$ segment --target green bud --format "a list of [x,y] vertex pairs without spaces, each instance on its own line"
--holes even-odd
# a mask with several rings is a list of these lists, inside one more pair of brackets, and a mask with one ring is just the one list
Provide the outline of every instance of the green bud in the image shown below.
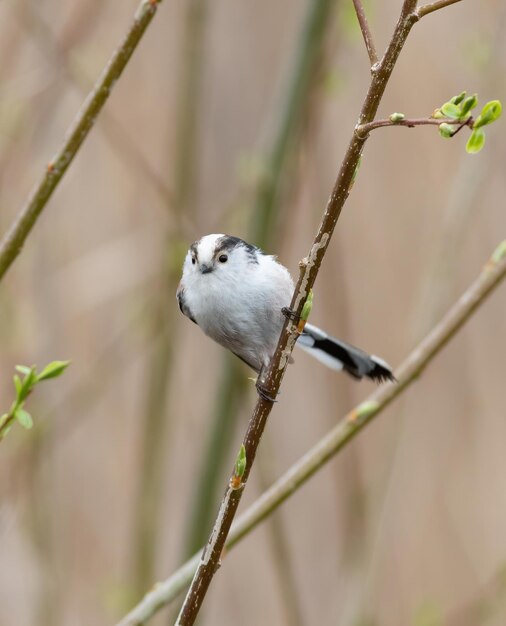
[[379,407],[379,403],[376,401],[365,401],[357,407],[356,412],[357,416],[362,417],[368,417],[376,413]]
[[466,98],[462,104],[461,109],[461,117],[464,117],[468,115],[472,109],[473,109],[477,106],[478,102],[477,94],[473,94],[473,95]]
[[247,460],[246,457],[246,452],[244,444],[242,444],[236,459],[235,466],[235,476],[242,478],[245,472]]
[[435,109],[431,117],[435,119],[441,119],[445,117],[446,116],[442,113],[440,108],[436,109]]
[[450,124],[446,123],[443,123],[439,125],[439,132],[441,137],[446,138],[451,138],[453,135],[454,131],[454,127]]
[[459,119],[461,115],[461,111],[460,107],[453,103],[449,102],[443,104],[441,108],[441,112],[447,117],[453,119]]
[[19,392],[17,389],[18,397],[18,401],[21,402],[25,400],[31,390],[33,386],[36,381],[35,366],[30,368],[28,373],[23,380]]
[[495,100],[487,103],[483,108],[480,114],[476,119],[473,125],[473,129],[477,129],[481,127],[489,124],[497,120],[501,116],[502,110],[502,106],[499,100]]
[[506,240],[504,240],[498,245],[496,249],[492,255],[491,260],[494,263],[499,263],[505,256],[506,258]]
[[474,154],[479,152],[483,148],[485,141],[485,136],[484,131],[480,128],[475,128],[471,133],[471,134],[466,145],[466,151],[470,154]]
[[304,304],[301,314],[301,319],[305,321],[307,321],[311,312],[312,308],[313,300],[313,292],[311,288]]
[[402,113],[395,112],[390,115],[389,118],[391,122],[396,123],[401,121],[405,119],[405,115]]
[[456,105],[458,105],[463,101],[466,96],[466,91],[463,91],[458,95],[451,98],[450,102]]

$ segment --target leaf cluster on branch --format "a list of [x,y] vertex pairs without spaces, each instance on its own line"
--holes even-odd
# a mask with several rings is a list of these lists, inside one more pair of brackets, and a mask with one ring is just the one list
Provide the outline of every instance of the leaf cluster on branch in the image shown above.
[[31,416],[24,408],[25,401],[39,383],[54,378],[59,377],[69,365],[69,361],[53,361],[44,367],[38,374],[36,366],[31,366],[17,365],[16,370],[23,376],[22,380],[17,373],[13,377],[16,396],[10,408],[7,412],[0,416],[0,441],[6,437],[15,420],[26,429],[31,429],[33,425],[33,421]]

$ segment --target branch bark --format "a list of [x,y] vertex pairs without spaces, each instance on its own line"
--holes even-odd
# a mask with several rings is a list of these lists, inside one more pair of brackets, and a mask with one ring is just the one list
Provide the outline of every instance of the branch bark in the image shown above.
[[[261,437],[280,386],[292,351],[298,336],[297,325],[287,318],[281,332],[277,348],[266,372],[259,376],[259,385],[263,392],[259,397],[243,441],[246,452],[247,463],[240,488],[237,488],[237,478],[233,472],[223,499],[212,531],[176,622],[177,626],[190,626],[194,623],[213,577],[220,565],[220,558],[254,460]],[[308,256],[300,262],[300,273],[291,304],[295,316],[300,316],[307,297],[315,281],[339,216],[350,191],[361,154],[367,137],[359,138],[354,132],[343,161],[319,229]],[[420,19],[416,12],[417,0],[404,0],[400,15],[390,42],[382,59],[374,69],[369,88],[360,113],[358,124],[366,124],[373,121],[387,84],[399,55],[412,27]]]
[[[424,370],[506,277],[506,239],[496,249],[478,277],[463,294],[444,317],[414,349],[404,361],[396,373],[398,383],[381,386],[367,399],[349,413],[261,496],[234,524],[225,545],[227,551],[233,547],[274,511],[343,448],[394,400],[405,392],[419,377]],[[161,608],[177,597],[189,583],[200,561],[198,552],[168,579],[156,585],[132,611],[119,622],[116,626],[140,626]]]
[[92,127],[97,117],[108,98],[115,83],[121,75],[157,10],[160,0],[142,0],[135,14],[134,19],[123,41],[113,54],[73,122],[61,147],[47,166],[41,180],[34,189],[0,244],[0,282],[20,252],[25,241],[40,215]]
[[[395,121],[389,118],[377,120],[369,123],[358,125],[355,130],[356,135],[360,138],[364,138],[366,136],[373,130],[384,127],[395,126],[406,127],[411,128],[426,125],[434,125],[438,126],[443,123],[454,125],[458,127],[468,126],[472,126],[473,118],[469,117],[465,121],[448,118],[434,119],[436,118],[405,118],[401,120]],[[455,132],[456,132],[461,128],[457,128]]]

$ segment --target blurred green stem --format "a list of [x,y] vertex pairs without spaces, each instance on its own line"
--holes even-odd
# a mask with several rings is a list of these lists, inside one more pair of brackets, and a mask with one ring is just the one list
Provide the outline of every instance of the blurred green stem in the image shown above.
[[332,15],[340,2],[333,0],[309,0],[307,7],[307,11],[294,55],[294,62],[280,108],[277,129],[274,134],[273,146],[266,160],[264,169],[265,175],[258,188],[251,215],[250,239],[258,246],[267,248],[276,240],[277,220],[280,210],[279,203],[283,182],[286,178],[288,161],[299,139],[303,125],[304,117],[307,111],[318,70],[318,64],[323,52],[326,31],[332,23]]
[[[276,238],[276,223],[280,208],[279,197],[283,182],[286,178],[290,154],[300,136],[304,118],[311,96],[319,58],[322,52],[326,29],[332,22],[331,16],[338,3],[334,0],[310,0],[296,49],[294,65],[284,95],[276,130],[273,135],[273,146],[267,158],[265,169],[267,173],[258,187],[251,211],[250,240],[260,247],[270,248]],[[241,366],[227,357],[223,370],[213,413],[212,426],[199,482],[193,500],[194,504],[189,517],[188,531],[185,543],[185,557],[192,553],[205,541],[215,512],[213,505],[227,468],[231,464],[230,449],[235,425],[237,409],[242,403],[249,386],[245,384]]]
[[166,246],[170,259],[169,264],[164,260],[166,267],[162,287],[156,291],[154,307],[159,312],[155,314],[155,327],[159,338],[149,369],[145,407],[142,412],[144,419],[144,430],[142,450],[142,461],[136,510],[136,522],[133,541],[135,557],[134,561],[135,593],[139,595],[155,580],[155,558],[160,537],[159,524],[163,501],[161,494],[164,482],[163,464],[166,454],[167,410],[167,395],[172,365],[173,347],[176,340],[173,329],[177,307],[174,296],[180,273],[180,265],[177,260],[183,221],[195,212],[195,182],[198,164],[197,155],[198,117],[204,60],[204,46],[207,0],[192,0],[187,7],[184,29],[181,57],[183,64],[179,82],[176,121],[177,134],[173,162],[175,167],[174,198],[175,235],[169,235]]
[[[164,483],[164,465],[167,423],[167,389],[170,377],[173,351],[172,346],[172,338],[173,316],[161,302],[155,302],[153,337],[155,337],[153,352],[150,358],[149,371],[145,385],[145,405],[142,411],[142,428],[141,461],[139,473],[138,493],[135,505],[135,518],[133,542],[134,557],[133,572],[135,598],[154,581],[155,571],[156,548],[159,538],[159,517],[162,501],[161,494]],[[174,287],[173,280],[163,281],[163,287],[159,291],[167,300],[167,290]]]
[[183,64],[178,93],[179,97],[177,105],[178,117],[176,128],[176,152],[174,160],[175,174],[175,201],[179,214],[184,215],[194,204],[196,186],[195,181],[196,166],[198,154],[197,149],[197,136],[199,128],[199,113],[202,100],[201,96],[204,61],[204,49],[208,0],[191,0],[187,3],[181,56]]

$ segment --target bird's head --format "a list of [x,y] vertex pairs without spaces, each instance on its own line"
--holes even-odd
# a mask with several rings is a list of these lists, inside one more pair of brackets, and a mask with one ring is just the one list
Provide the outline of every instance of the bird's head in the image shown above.
[[203,237],[191,245],[188,251],[183,268],[183,273],[188,275],[205,277],[206,275],[223,276],[238,272],[249,264],[258,264],[258,257],[261,253],[259,249],[237,237],[224,234],[211,234]]

